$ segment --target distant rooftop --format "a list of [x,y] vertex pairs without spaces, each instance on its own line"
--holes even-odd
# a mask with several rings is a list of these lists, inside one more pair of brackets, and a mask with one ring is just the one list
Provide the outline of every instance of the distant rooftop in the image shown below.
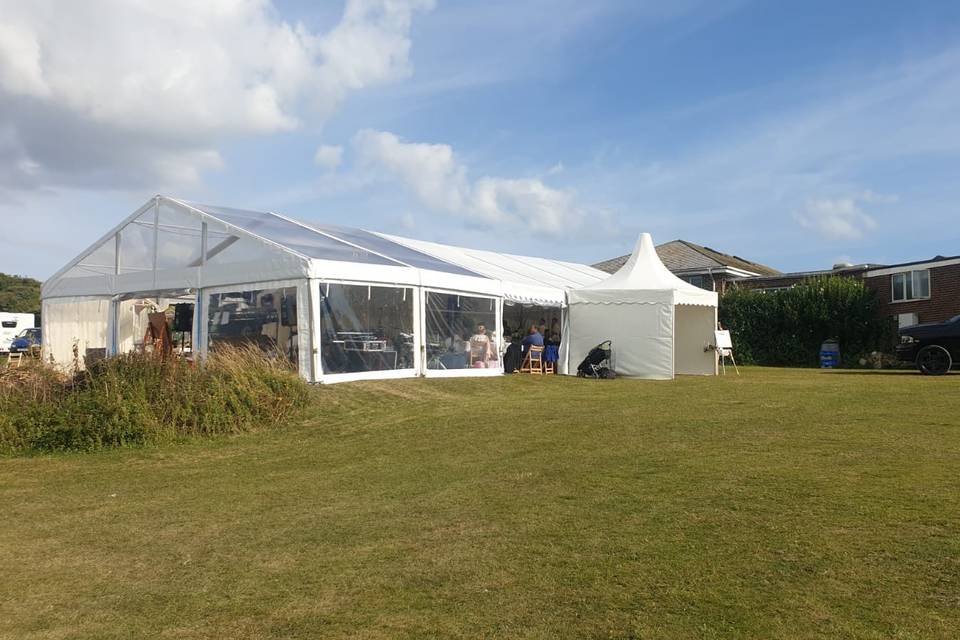
[[953,263],[960,262],[960,255],[954,256],[945,256],[939,255],[929,259],[918,260],[894,264],[864,263],[853,265],[840,264],[831,269],[784,273],[776,275],[750,278],[751,285],[761,285],[780,280],[789,280],[794,281],[802,279],[845,274],[852,275],[869,272],[865,275],[871,276],[918,266],[936,266],[942,263]]
[[830,269],[814,270],[773,274],[763,276],[746,278],[742,279],[747,281],[752,285],[777,284],[781,281],[785,281],[794,282],[810,278],[815,278],[833,275],[857,275],[872,269],[884,268],[885,265],[870,263],[863,263],[854,265],[846,264],[839,264]]
[[[675,273],[695,273],[725,268],[734,269],[764,276],[780,274],[778,270],[740,257],[731,255],[684,240],[675,240],[657,246],[656,250],[661,260],[668,269]],[[629,254],[600,262],[591,266],[612,274],[623,266],[629,258]]]

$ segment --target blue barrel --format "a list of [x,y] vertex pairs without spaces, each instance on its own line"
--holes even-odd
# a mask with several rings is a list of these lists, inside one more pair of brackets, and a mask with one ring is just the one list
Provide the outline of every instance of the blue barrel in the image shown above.
[[820,368],[837,368],[840,364],[840,354],[839,343],[835,340],[830,339],[822,343],[819,355],[820,363]]

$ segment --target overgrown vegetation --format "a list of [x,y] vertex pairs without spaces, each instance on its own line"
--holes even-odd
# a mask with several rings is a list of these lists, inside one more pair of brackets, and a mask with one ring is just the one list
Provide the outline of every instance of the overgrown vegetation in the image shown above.
[[832,276],[808,280],[790,289],[766,292],[734,287],[721,298],[719,312],[720,322],[733,333],[738,359],[746,363],[776,366],[813,366],[817,364],[821,344],[830,338],[839,341],[845,364],[854,364],[860,357],[875,351],[890,352],[894,333],[891,319],[879,316],[876,294],[857,279]]
[[131,354],[94,363],[87,369],[66,376],[49,366],[33,361],[20,368],[0,370],[0,453],[65,450],[86,450],[171,441],[190,437],[238,433],[276,425],[307,400],[308,387],[286,363],[269,358],[253,348],[232,348],[213,353],[201,368],[179,359],[162,360],[151,355]]
[[26,277],[0,273],[0,311],[18,313],[32,313],[37,314],[41,313],[40,292],[41,283],[34,279]]

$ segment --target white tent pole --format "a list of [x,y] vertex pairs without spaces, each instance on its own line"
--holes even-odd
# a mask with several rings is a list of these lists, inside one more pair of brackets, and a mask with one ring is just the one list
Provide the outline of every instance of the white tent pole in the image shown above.
[[311,381],[316,382],[320,382],[322,378],[321,345],[321,338],[320,317],[321,309],[320,300],[319,281],[315,279],[308,279],[308,299],[310,303],[309,311],[310,313],[310,322],[309,326],[311,351]]
[[[717,330],[719,328],[718,311],[718,306],[714,308],[714,312],[713,331]],[[718,350],[714,349],[714,376],[717,376],[719,374],[716,355],[718,352]]]
[[154,289],[157,285],[157,273],[159,242],[159,203],[160,199],[158,195],[154,202],[153,249],[152,271]]
[[410,288],[412,297],[413,315],[413,327],[414,337],[413,349],[414,351],[413,356],[414,376],[424,376],[424,361],[426,352],[425,345],[424,322],[424,292],[423,288],[418,286]]

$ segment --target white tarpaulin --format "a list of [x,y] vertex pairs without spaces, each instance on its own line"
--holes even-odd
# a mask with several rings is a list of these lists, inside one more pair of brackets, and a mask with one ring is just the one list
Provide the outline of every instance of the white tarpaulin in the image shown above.
[[107,347],[108,326],[111,303],[109,298],[69,297],[42,301],[42,342],[44,358],[66,369],[73,366],[82,367],[88,349],[103,349]]
[[716,323],[717,294],[692,285],[676,277],[661,263],[649,234],[642,233],[628,262],[609,278],[568,292],[568,307],[564,323],[565,337],[561,347],[561,373],[575,374],[578,365],[591,349],[607,339],[612,341],[612,366],[618,375],[656,379],[671,379],[676,374],[714,375],[716,371],[715,352],[706,349],[711,342]]

